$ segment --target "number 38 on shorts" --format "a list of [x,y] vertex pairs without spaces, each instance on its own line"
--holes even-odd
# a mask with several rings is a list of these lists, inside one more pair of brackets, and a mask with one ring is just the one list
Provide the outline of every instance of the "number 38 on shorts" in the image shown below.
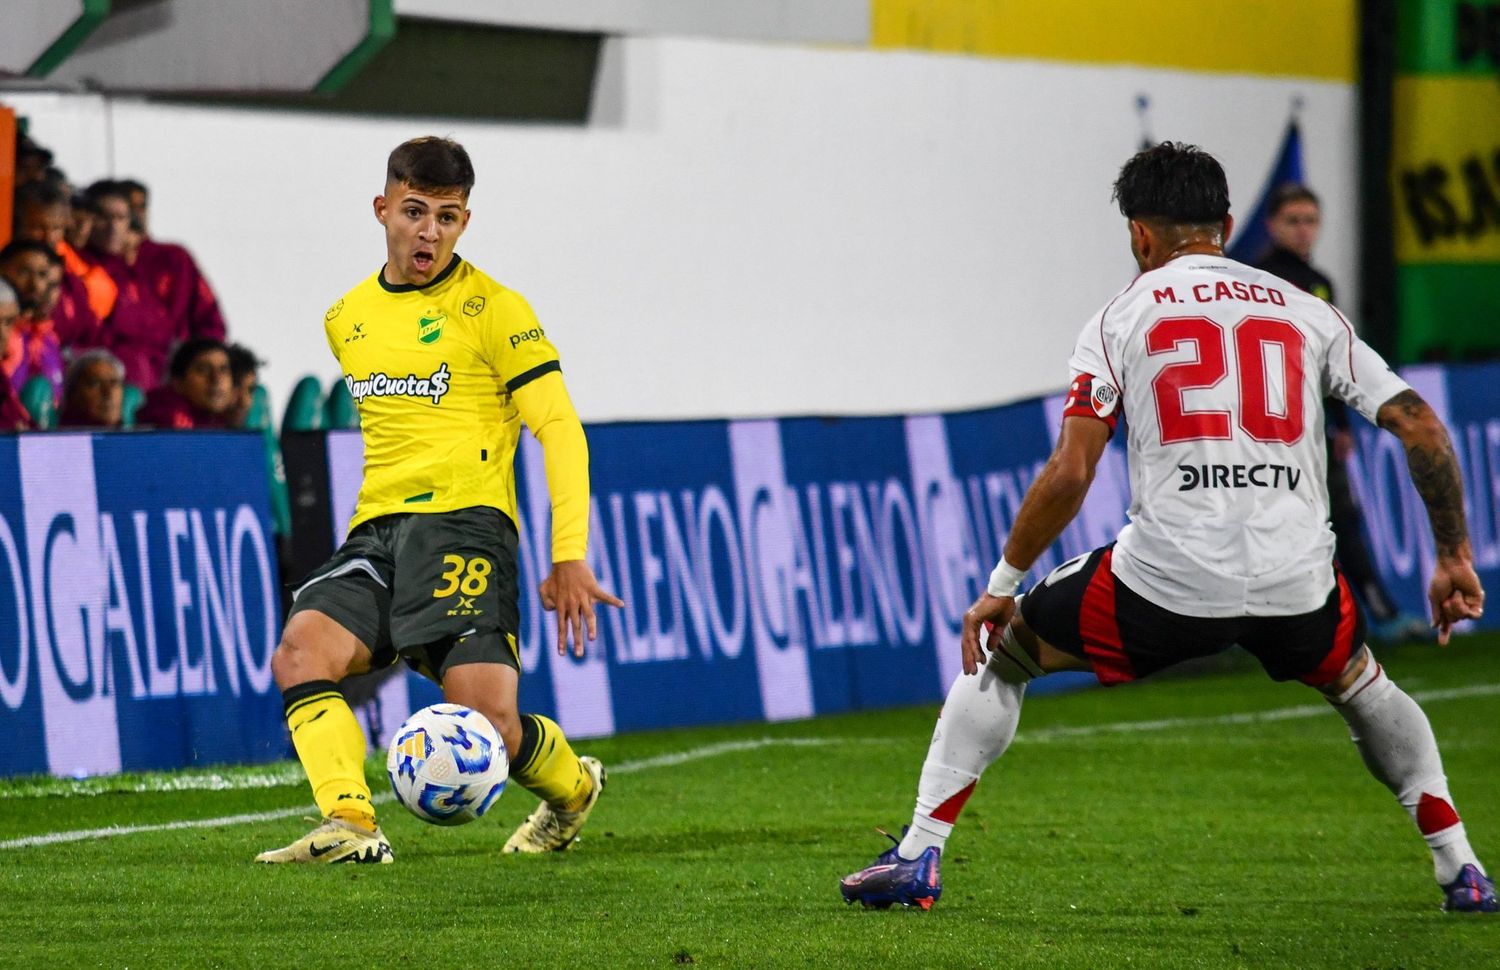
[[487,589],[493,566],[490,560],[484,557],[467,558],[454,554],[447,554],[442,557],[443,572],[440,577],[440,585],[435,588],[432,594],[434,598],[442,598],[458,594],[467,597],[473,597],[483,594]]

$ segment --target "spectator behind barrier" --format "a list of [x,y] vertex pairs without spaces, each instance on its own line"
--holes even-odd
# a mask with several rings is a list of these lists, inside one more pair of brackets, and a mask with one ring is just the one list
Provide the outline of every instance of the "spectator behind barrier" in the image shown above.
[[251,350],[240,344],[233,344],[227,347],[231,380],[230,404],[225,413],[225,423],[232,428],[245,428],[255,398],[255,392],[258,385],[258,369],[264,362],[258,359]]
[[230,405],[231,383],[228,349],[222,341],[206,338],[184,341],[173,352],[169,368],[170,380],[168,384],[150,391],[135,418],[136,425],[179,430],[225,427],[225,413]]
[[92,234],[94,223],[94,217],[86,195],[76,192],[71,198],[70,225],[66,233],[66,242],[75,253],[80,253],[86,249]]
[[124,365],[107,349],[95,348],[78,355],[68,366],[65,378],[63,401],[58,422],[58,427],[117,429],[121,427],[124,380]]
[[187,334],[179,332],[165,307],[125,258],[131,240],[130,215],[126,194],[112,182],[105,181],[92,184],[87,193],[94,216],[93,230],[85,256],[93,263],[103,267],[119,289],[113,312],[104,324],[102,343],[120,358],[126,369],[126,380],[143,388],[156,388],[162,381],[170,348]]
[[59,339],[64,347],[86,347],[96,345],[100,338],[101,322],[113,308],[117,293],[116,285],[102,268],[88,263],[65,242],[66,233],[71,224],[71,204],[69,195],[48,182],[35,182],[22,187],[15,193],[15,238],[38,241],[52,247],[63,261],[64,273],[59,304],[54,320]]
[[[16,390],[11,383],[8,375],[0,367],[0,433],[26,430],[30,425],[30,415],[21,403]],[[0,278],[0,347],[6,346],[20,312],[19,304],[14,289]]]
[[53,153],[25,135],[18,135],[16,145],[14,183],[16,187],[44,179],[53,162]]
[[28,240],[17,240],[0,249],[0,277],[7,281],[17,294],[20,313],[11,331],[0,365],[17,389],[35,375],[45,376],[52,385],[54,400],[61,389],[63,370],[63,355],[52,317],[58,305],[63,271],[61,258],[44,243]]
[[150,287],[173,319],[179,338],[202,337],[225,340],[226,328],[215,294],[190,252],[180,244],[159,242],[149,235],[149,191],[139,180],[128,179],[114,183],[125,195],[131,214],[133,236],[131,250],[127,250],[127,259],[134,267],[138,277]]

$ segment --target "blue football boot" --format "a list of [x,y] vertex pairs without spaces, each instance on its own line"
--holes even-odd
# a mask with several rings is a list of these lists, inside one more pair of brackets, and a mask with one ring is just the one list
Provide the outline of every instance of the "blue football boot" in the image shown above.
[[903,860],[898,853],[900,840],[883,830],[878,830],[895,844],[881,855],[869,867],[844,877],[840,886],[845,903],[860,902],[865,908],[884,909],[898,903],[904,906],[916,906],[928,911],[940,897],[942,890],[940,867],[941,850],[935,846],[927,848],[914,860]]
[[1495,913],[1500,910],[1493,882],[1479,871],[1475,865],[1470,864],[1463,867],[1454,881],[1443,887],[1445,895],[1443,909],[1447,911]]

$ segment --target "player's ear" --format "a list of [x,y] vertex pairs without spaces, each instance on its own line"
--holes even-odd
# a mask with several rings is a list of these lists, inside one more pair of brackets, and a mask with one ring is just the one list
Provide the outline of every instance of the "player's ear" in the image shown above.
[[1227,213],[1224,219],[1223,240],[1226,244],[1232,237],[1232,232],[1234,225],[1234,217]]
[[386,222],[386,197],[382,194],[377,194],[373,200],[372,206],[375,217],[383,226]]

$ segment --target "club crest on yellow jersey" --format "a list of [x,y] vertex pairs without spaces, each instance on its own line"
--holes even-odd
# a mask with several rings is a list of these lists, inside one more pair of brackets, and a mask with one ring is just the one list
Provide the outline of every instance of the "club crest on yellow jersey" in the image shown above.
[[421,343],[430,345],[436,342],[442,335],[443,325],[447,319],[445,314],[436,309],[428,309],[419,320],[418,338]]

